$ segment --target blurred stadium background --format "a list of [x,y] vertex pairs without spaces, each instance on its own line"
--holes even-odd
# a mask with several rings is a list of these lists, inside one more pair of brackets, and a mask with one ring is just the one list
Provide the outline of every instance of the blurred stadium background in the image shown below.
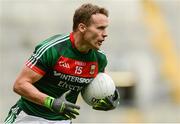
[[[108,56],[109,63],[106,71],[112,76],[121,95],[120,104],[117,109],[109,112],[101,112],[93,110],[79,97],[78,102],[81,105],[80,116],[72,122],[89,122],[87,123],[98,122],[104,123],[107,122],[137,122],[151,122],[180,122],[180,34],[180,0],[87,0],[90,2],[107,8],[110,13],[110,24],[108,29],[109,35],[102,48]],[[76,0],[0,0],[0,76],[0,122],[2,122],[6,116],[11,106],[16,102],[19,96],[12,92],[13,83],[23,64],[34,50],[34,46],[40,41],[55,34],[71,32],[72,22],[72,17],[75,9],[86,1]]]

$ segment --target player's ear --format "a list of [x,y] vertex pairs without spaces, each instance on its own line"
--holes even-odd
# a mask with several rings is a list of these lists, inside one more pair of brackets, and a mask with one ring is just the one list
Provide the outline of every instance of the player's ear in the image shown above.
[[87,31],[85,30],[87,29],[85,24],[81,23],[79,23],[78,27],[79,31],[83,33],[83,32]]

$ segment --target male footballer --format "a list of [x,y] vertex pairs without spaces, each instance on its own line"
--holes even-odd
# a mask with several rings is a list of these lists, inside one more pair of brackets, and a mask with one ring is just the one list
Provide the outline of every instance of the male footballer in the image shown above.
[[[76,118],[79,113],[80,106],[75,104],[78,96],[78,95],[84,87],[88,85],[99,72],[104,72],[107,62],[106,56],[99,49],[103,42],[107,36],[106,28],[108,27],[108,11],[104,8],[94,5],[88,3],[82,5],[75,11],[73,19],[73,29],[71,33],[53,36],[39,43],[35,48],[34,52],[26,62],[20,73],[17,77],[14,84],[13,89],[16,93],[20,95],[21,97],[14,106],[12,106],[6,119],[5,118],[5,123],[67,123],[71,123],[71,120]],[[105,111],[114,109],[117,105],[118,93],[116,90],[114,96],[107,97],[101,100],[91,108],[98,110],[103,110]]]

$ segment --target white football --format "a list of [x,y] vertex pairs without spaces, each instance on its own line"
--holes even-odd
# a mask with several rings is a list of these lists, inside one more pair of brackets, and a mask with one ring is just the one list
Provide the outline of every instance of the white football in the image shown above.
[[84,88],[81,93],[82,97],[87,104],[91,106],[93,106],[97,101],[106,97],[109,96],[113,95],[115,91],[115,86],[114,82],[110,76],[108,74],[104,73],[98,73],[96,77],[95,77],[93,81]]

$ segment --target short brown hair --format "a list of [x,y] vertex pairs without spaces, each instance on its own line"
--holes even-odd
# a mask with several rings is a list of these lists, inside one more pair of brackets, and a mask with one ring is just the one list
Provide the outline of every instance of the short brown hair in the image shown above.
[[88,3],[86,4],[81,5],[76,11],[75,11],[73,19],[73,31],[75,31],[80,23],[83,23],[88,26],[89,24],[90,26],[91,21],[91,19],[90,21],[92,15],[98,13],[103,14],[108,17],[108,12],[105,8],[99,7],[99,6]]

